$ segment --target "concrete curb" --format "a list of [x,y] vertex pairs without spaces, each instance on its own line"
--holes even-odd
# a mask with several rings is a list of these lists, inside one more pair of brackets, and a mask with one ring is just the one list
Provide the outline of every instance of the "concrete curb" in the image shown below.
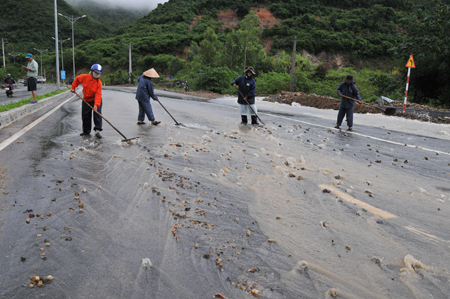
[[58,101],[67,96],[70,91],[67,91],[57,95],[53,96],[40,100],[35,104],[27,104],[17,108],[7,111],[0,113],[0,129],[7,126],[16,121],[21,119],[26,116],[37,111]]

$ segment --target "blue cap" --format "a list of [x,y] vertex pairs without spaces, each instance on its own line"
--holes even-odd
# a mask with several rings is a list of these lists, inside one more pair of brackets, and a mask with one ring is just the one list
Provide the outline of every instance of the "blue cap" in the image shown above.
[[24,58],[28,59],[29,58],[34,56],[30,53],[27,53],[26,57]]

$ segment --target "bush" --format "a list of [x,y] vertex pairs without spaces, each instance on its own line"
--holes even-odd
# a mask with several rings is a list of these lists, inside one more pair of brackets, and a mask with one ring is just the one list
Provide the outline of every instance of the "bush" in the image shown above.
[[203,67],[197,70],[197,74],[192,86],[193,90],[205,90],[214,92],[219,93],[225,93],[230,90],[230,86],[231,82],[234,78],[238,76],[237,73],[230,71],[230,69],[226,67]]
[[290,74],[284,73],[268,72],[270,73],[263,73],[259,75],[256,79],[257,93],[260,94],[275,94],[283,90],[286,91],[290,90]]
[[384,96],[392,94],[394,94],[397,90],[401,89],[401,82],[400,82],[394,77],[388,74],[381,73],[383,74],[377,74],[374,76],[370,78],[370,81],[376,88],[375,94],[379,96],[384,95]]

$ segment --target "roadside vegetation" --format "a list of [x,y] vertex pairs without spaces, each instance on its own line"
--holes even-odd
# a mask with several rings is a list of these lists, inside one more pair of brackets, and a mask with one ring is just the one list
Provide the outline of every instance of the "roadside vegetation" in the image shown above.
[[[382,95],[399,101],[404,98],[407,71],[405,65],[410,55],[414,55],[416,66],[411,73],[408,101],[429,105],[440,108],[450,108],[450,65],[449,8],[450,0],[371,0],[367,1],[347,0],[309,0],[305,1],[285,0],[172,0],[160,5],[147,15],[131,25],[117,29],[114,34],[109,33],[86,40],[87,30],[76,29],[76,38],[79,43],[75,51],[77,70],[85,73],[93,63],[100,63],[105,67],[102,81],[109,85],[133,83],[142,72],[151,67],[155,68],[162,78],[154,81],[161,86],[167,86],[174,83],[167,76],[188,81],[191,90],[207,90],[222,93],[230,93],[234,91],[230,84],[232,79],[242,74],[246,66],[253,66],[257,73],[257,93],[262,94],[271,94],[289,90],[294,38],[297,37],[297,54],[295,58],[295,82],[294,91],[337,97],[336,88],[348,74],[353,74],[364,101],[372,101]],[[49,51],[43,53],[42,58],[47,77],[54,76],[55,54]],[[64,46],[64,63],[67,75],[72,73],[72,50],[70,46]],[[223,14],[234,15],[238,20],[238,26],[227,26],[224,22]],[[257,14],[267,12],[275,22],[270,25],[261,22]],[[130,78],[128,72],[128,49],[132,44],[132,59],[133,73]],[[307,58],[321,56],[321,64]],[[66,36],[69,28],[64,21]]]

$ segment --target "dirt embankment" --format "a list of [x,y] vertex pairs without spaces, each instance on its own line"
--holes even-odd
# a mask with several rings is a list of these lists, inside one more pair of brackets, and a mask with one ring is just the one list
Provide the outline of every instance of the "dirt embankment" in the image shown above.
[[[313,107],[321,109],[331,109],[338,110],[339,108],[340,100],[332,97],[313,94],[307,94],[300,92],[281,92],[281,94],[264,98],[265,101],[282,103],[292,105],[294,102],[304,106]],[[426,121],[436,123],[450,124],[450,117],[435,117],[426,115],[427,112],[448,112],[448,110],[441,110],[427,106],[416,104],[407,104],[407,113],[402,112],[403,103],[399,102],[395,102],[393,103],[384,105],[379,107],[385,107],[389,106],[398,108],[394,116],[403,117],[409,119],[414,119],[422,121]],[[354,111],[356,113],[382,113],[382,110],[371,104],[356,104]]]

